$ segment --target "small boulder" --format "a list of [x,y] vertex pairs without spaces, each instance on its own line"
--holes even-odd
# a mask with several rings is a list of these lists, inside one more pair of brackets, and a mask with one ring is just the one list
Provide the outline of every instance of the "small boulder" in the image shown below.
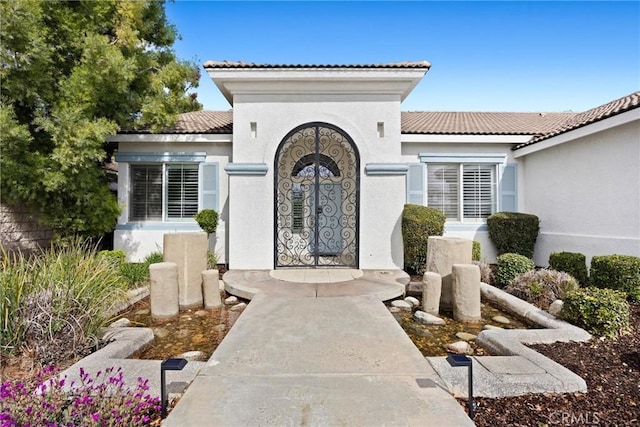
[[188,351],[186,352],[181,354],[175,357],[185,359],[189,361],[206,361],[207,359],[207,354],[201,351]]
[[226,325],[223,324],[219,324],[213,327],[214,332],[215,331],[221,333],[227,330]]
[[117,327],[127,327],[131,325],[131,321],[129,319],[125,318],[121,318],[115,321],[110,324],[110,327],[116,328]]
[[392,306],[393,307],[389,307],[389,311],[392,313],[398,313],[402,311],[402,309],[398,307]]
[[224,300],[224,304],[227,305],[234,305],[238,303],[238,298],[234,296],[230,296]]
[[247,305],[246,303],[242,302],[241,302],[231,307],[230,311],[239,311],[244,309]]
[[477,337],[476,335],[469,333],[461,331],[461,332],[456,333],[456,337],[462,340],[467,341],[471,341],[476,339]]
[[563,301],[561,300],[556,300],[550,304],[548,311],[552,316],[558,317],[559,314],[563,307]]
[[158,338],[158,339],[162,339],[168,336],[169,334],[169,333],[166,329],[162,328],[154,328],[153,331],[154,336]]
[[445,321],[441,318],[437,316],[419,310],[414,313],[414,319],[418,322],[425,325],[446,325]]
[[472,350],[468,342],[464,341],[459,341],[457,342],[451,343],[446,345],[445,347],[448,352],[456,354],[468,354],[472,353]]
[[495,316],[491,319],[497,323],[504,324],[510,324],[511,322],[508,318],[498,315],[500,316]]
[[488,324],[483,327],[484,330],[504,330],[503,328],[496,326]]
[[209,313],[205,310],[198,310],[193,314],[197,317],[206,317],[208,314]]
[[417,298],[409,296],[410,297],[407,297],[403,300],[405,301],[412,305],[412,307],[417,307],[420,305],[420,301]]
[[395,300],[391,302],[392,307],[396,307],[402,310],[407,311],[411,311],[413,306],[409,303],[403,300]]

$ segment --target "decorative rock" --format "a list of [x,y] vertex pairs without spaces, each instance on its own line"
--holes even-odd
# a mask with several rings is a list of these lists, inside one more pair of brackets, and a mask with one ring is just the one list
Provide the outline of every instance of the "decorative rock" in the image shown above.
[[164,319],[176,316],[179,312],[179,296],[178,273],[178,268],[176,264],[172,262],[163,262],[149,265],[150,275],[150,305],[152,318],[157,319]]
[[558,317],[559,314],[563,307],[563,301],[561,300],[556,300],[550,304],[548,311],[552,316]]
[[169,334],[169,333],[166,329],[162,328],[154,328],[153,331],[154,336],[160,339],[167,337]]
[[476,339],[477,337],[476,335],[469,333],[461,331],[461,332],[456,333],[456,337],[462,340],[467,341],[471,341]]
[[244,309],[247,305],[246,303],[242,302],[241,302],[231,307],[230,311],[239,311]]
[[444,320],[434,315],[421,311],[416,311],[414,314],[414,319],[418,322],[425,325],[445,325],[446,323]]
[[173,262],[178,266],[179,304],[181,308],[186,308],[198,306],[202,306],[203,301],[202,288],[202,278],[201,273],[207,269],[207,261],[208,243],[207,234],[203,232],[194,232],[186,233],[170,233],[164,234],[163,242],[164,254],[164,261]]
[[478,266],[473,264],[454,264],[452,267],[452,278],[453,276],[452,289],[453,317],[456,320],[464,322],[476,322],[481,321],[481,312],[480,305],[481,301],[480,282],[480,270]]
[[411,311],[413,306],[409,303],[403,300],[395,300],[391,302],[392,307],[396,307],[402,310],[407,311]]
[[129,319],[125,318],[121,318],[115,321],[110,324],[110,327],[116,328],[117,327],[126,327],[130,326],[131,322]]
[[501,315],[492,317],[492,320],[496,322],[496,323],[505,324],[509,324],[511,323],[509,319],[503,316],[499,316]]
[[417,307],[420,305],[420,301],[417,298],[409,296],[410,297],[407,297],[403,300],[405,301],[412,305],[412,307]]
[[398,307],[392,306],[393,307],[389,307],[389,311],[392,313],[398,313],[404,310],[402,310],[402,309]]
[[407,328],[407,331],[417,336],[422,337],[430,337],[434,335],[428,330],[418,325],[413,324],[409,324],[404,326]]
[[208,312],[205,310],[198,310],[193,314],[197,317],[204,317],[208,315]]
[[443,309],[448,310],[452,308],[452,268],[453,264],[472,264],[472,240],[459,238],[435,236],[428,237],[427,252],[427,258],[426,271],[440,274],[442,278],[442,289],[441,293],[440,304]]
[[234,296],[230,296],[224,300],[224,304],[227,305],[233,305],[238,303],[238,298]]
[[189,361],[203,361],[207,359],[207,354],[201,351],[188,351],[186,352],[181,354],[175,357],[185,359]]
[[201,273],[202,277],[202,284],[204,300],[204,305],[205,309],[213,309],[222,306],[219,285],[219,272],[216,268],[215,270],[206,270]]
[[488,324],[483,327],[484,330],[504,330],[503,328],[496,326]]
[[423,276],[422,295],[422,309],[426,312],[435,315],[439,315],[439,309],[441,296],[442,282],[442,278],[439,273],[431,272],[425,272]]
[[213,329],[214,331],[222,333],[223,332],[226,330],[226,325],[222,324],[220,324],[213,327]]
[[447,351],[456,354],[467,354],[471,353],[471,348],[469,344],[465,341],[459,341],[457,342],[451,343],[446,345],[445,347]]

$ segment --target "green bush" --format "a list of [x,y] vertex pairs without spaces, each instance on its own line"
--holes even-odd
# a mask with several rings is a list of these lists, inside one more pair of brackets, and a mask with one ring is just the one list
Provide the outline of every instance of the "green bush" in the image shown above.
[[517,277],[505,288],[505,291],[542,309],[547,310],[552,302],[558,299],[563,299],[566,293],[579,288],[578,281],[568,273],[547,269],[529,271],[524,274]]
[[563,307],[560,313],[560,317],[575,325],[583,328],[595,335],[607,337],[616,337],[627,332],[630,328],[630,310],[629,305],[625,298],[625,293],[617,290],[590,287],[579,289],[569,292],[565,295]]
[[537,216],[523,213],[505,212],[498,212],[487,217],[487,225],[490,239],[494,244],[499,255],[507,253],[516,253],[529,258],[533,257],[535,245],[539,231],[539,220]]
[[475,261],[480,261],[481,259],[481,245],[479,241],[473,240],[472,255],[472,260]]
[[126,262],[120,265],[120,273],[123,279],[127,284],[129,288],[135,288],[140,286],[146,282],[149,278],[149,264],[144,263],[128,263]]
[[404,260],[405,270],[415,274],[423,274],[425,269],[427,254],[427,244],[429,236],[440,236],[443,234],[446,217],[442,212],[436,209],[418,205],[408,204],[404,206],[401,225],[404,249]]
[[157,251],[151,253],[145,257],[143,262],[147,267],[148,268],[151,264],[160,263],[164,261],[163,255],[161,252]]
[[117,266],[125,262],[126,255],[124,251],[122,250],[104,250],[99,252],[98,251],[98,256],[105,257],[110,260],[114,262]]
[[580,253],[564,252],[554,252],[550,254],[549,261],[549,267],[557,271],[562,271],[568,273],[578,280],[580,284],[586,285],[588,282],[588,276],[585,255]]
[[501,255],[497,259],[497,265],[496,278],[498,286],[504,287],[510,284],[515,278],[535,269],[535,265],[532,260],[525,256],[514,253],[506,253]]
[[591,261],[590,279],[592,284],[600,288],[606,288],[615,289],[626,292],[628,299],[632,301],[640,301],[640,257],[625,255],[615,255],[594,256]]
[[204,231],[208,234],[215,233],[217,228],[219,215],[215,210],[211,209],[204,209],[197,213],[194,218],[203,231]]

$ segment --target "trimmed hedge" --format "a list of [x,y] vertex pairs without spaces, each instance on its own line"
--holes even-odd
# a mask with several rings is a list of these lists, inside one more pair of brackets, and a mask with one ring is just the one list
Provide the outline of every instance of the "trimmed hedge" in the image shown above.
[[480,261],[481,259],[481,245],[479,241],[473,240],[472,255],[472,260],[475,261]]
[[549,265],[551,269],[568,273],[578,280],[580,284],[586,285],[588,282],[588,275],[585,255],[580,253],[564,252],[554,252],[550,254],[549,261]]
[[194,220],[198,223],[202,230],[209,234],[215,233],[217,229],[218,221],[219,217],[218,212],[212,209],[205,209],[200,211],[194,216]]
[[539,231],[539,220],[537,216],[523,213],[507,212],[499,212],[488,216],[487,221],[489,236],[496,247],[498,255],[509,253],[516,253],[529,258],[533,257],[535,245]]
[[508,286],[515,278],[535,269],[535,265],[533,261],[527,257],[516,253],[506,253],[501,255],[497,259],[497,264],[496,279],[498,286],[503,287]]
[[591,261],[591,284],[600,288],[607,288],[614,289],[626,292],[628,299],[634,301],[640,301],[640,257],[613,254],[615,255],[594,256]]
[[446,217],[442,212],[436,209],[418,205],[408,204],[404,206],[401,223],[404,251],[404,262],[405,270],[415,274],[424,274],[427,257],[427,242],[429,236],[440,236],[443,234]]
[[595,335],[614,338],[627,332],[630,328],[630,310],[629,305],[625,298],[625,293],[617,290],[588,287],[568,292],[563,300],[564,304],[560,313],[560,317],[575,325],[583,328]]

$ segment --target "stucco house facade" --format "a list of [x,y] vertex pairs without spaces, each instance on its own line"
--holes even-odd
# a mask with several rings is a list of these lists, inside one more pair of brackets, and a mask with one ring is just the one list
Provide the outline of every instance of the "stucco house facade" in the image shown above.
[[124,250],[131,261],[161,249],[164,233],[201,231],[192,218],[199,209],[214,208],[221,214],[215,245],[219,261],[232,269],[324,268],[403,269],[401,214],[405,202],[437,207],[447,215],[445,234],[480,240],[486,260],[495,260],[495,251],[487,235],[486,216],[498,211],[524,211],[541,217],[541,233],[536,252],[536,264],[545,266],[551,251],[572,250],[587,254],[624,253],[640,256],[640,93],[636,93],[583,113],[402,112],[400,104],[430,69],[427,61],[368,65],[279,65],[209,61],[203,66],[232,107],[231,111],[202,111],[183,114],[176,125],[160,134],[122,132],[111,139],[119,144],[116,159],[119,165],[118,198],[123,209],[114,234],[114,248]]

